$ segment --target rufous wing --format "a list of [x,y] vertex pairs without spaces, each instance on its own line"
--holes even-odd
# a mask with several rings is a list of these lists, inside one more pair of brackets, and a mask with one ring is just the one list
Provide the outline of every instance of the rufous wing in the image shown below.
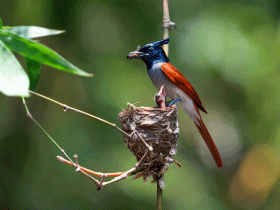
[[[198,95],[195,90],[185,77],[171,64],[169,63],[164,63],[160,66],[163,72],[172,83],[173,83],[179,88],[184,91],[187,95],[193,99],[195,108],[198,114],[199,114],[199,112],[198,108],[207,113],[201,102],[201,101]],[[223,167],[223,163],[221,157],[217,148],[215,144],[206,127],[201,118],[199,120],[199,125],[195,123],[196,126],[204,140],[206,144],[218,167]]]
[[203,106],[199,97],[195,90],[186,78],[170,63],[163,63],[161,66],[161,68],[163,72],[172,83],[173,83],[182,90],[189,96],[192,98],[198,107],[200,109],[204,112],[207,113],[207,112]]

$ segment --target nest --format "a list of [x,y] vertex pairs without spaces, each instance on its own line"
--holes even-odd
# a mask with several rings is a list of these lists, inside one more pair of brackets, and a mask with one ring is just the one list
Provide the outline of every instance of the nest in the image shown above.
[[136,157],[138,162],[148,150],[135,131],[147,142],[147,144],[153,147],[153,151],[149,153],[141,165],[143,170],[141,173],[143,176],[145,183],[151,177],[153,177],[153,182],[160,181],[161,188],[164,188],[165,183],[164,182],[163,176],[167,169],[174,161],[173,157],[177,152],[177,141],[179,134],[179,128],[177,118],[177,106],[168,107],[164,109],[148,107],[136,107],[130,104],[131,109],[122,111],[119,115],[119,119],[123,130],[129,134],[131,134],[131,138],[125,136],[125,142],[129,149]]

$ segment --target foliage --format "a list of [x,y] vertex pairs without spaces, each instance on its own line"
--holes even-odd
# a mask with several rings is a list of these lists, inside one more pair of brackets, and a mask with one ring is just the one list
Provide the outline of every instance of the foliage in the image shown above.
[[[222,154],[225,167],[221,170],[217,169],[195,127],[179,107],[180,134],[176,159],[182,164],[182,168],[173,165],[166,173],[166,188],[164,192],[164,207],[168,209],[278,209],[280,198],[279,179],[280,175],[279,158],[280,141],[279,110],[280,99],[279,94],[280,79],[279,70],[279,1],[232,0],[224,1],[207,0],[189,1],[169,0],[171,20],[176,23],[177,29],[171,33],[170,48],[170,60],[194,86],[208,112],[202,116],[207,127]],[[21,0],[1,1],[0,13],[4,23],[10,25],[35,25],[66,30],[67,33],[57,36],[46,37],[42,41],[83,68],[95,73],[94,79],[78,77],[43,66],[36,91],[60,101],[94,114],[116,124],[118,114],[129,102],[141,106],[154,106],[152,99],[156,91],[148,76],[144,64],[139,61],[127,61],[125,56],[138,45],[142,45],[162,39],[162,2],[149,0],[109,1],[100,0],[94,1],[88,0],[66,1],[41,0],[23,4]],[[1,171],[0,190],[0,204],[6,209],[155,209],[156,186],[149,183],[144,184],[141,179],[133,181],[128,179],[97,192],[91,183],[71,168],[56,162],[56,155],[60,155],[59,151],[50,143],[37,127],[26,118],[24,109],[19,99],[0,95],[1,108],[0,113],[0,167]],[[32,96],[29,104],[31,113],[70,155],[78,154],[81,165],[98,171],[109,172],[126,170],[136,163],[135,158],[125,146],[123,136],[107,126],[72,112],[63,113],[60,107]],[[5,30],[1,34],[12,34],[12,40],[19,41],[24,38]],[[30,39],[23,44],[36,42]]]
[[[58,34],[64,31],[53,30],[39,27],[29,26],[3,27],[2,20],[1,23],[0,36],[1,52],[0,57],[2,58],[0,64],[1,64],[0,69],[0,91],[9,96],[28,96],[29,80],[31,83],[30,89],[34,90],[38,82],[41,69],[41,62],[51,67],[71,73],[83,76],[91,76],[91,75],[83,71],[66,60],[54,51],[43,45],[31,39],[40,37]],[[27,75],[11,51],[17,52],[26,58],[26,64],[29,74],[29,79]]]

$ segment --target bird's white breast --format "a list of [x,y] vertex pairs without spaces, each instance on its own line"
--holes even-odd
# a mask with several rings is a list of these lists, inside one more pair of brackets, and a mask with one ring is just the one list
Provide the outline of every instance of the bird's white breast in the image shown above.
[[160,89],[162,85],[164,85],[166,94],[169,98],[174,99],[182,98],[181,99],[183,100],[179,101],[179,102],[182,107],[193,120],[198,124],[199,124],[198,120],[202,119],[201,118],[199,113],[195,110],[194,103],[195,103],[184,91],[179,88],[167,78],[161,69],[161,64],[162,66],[163,62],[159,62],[159,63],[154,64],[152,68],[148,70],[149,75],[153,83],[156,87],[158,89]]

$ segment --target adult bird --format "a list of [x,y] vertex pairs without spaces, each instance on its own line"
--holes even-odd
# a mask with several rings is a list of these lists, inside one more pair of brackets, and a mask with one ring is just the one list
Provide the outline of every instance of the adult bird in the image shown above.
[[216,146],[205,125],[202,120],[199,109],[206,113],[207,113],[201,102],[199,97],[195,90],[185,77],[169,62],[169,60],[161,46],[165,44],[169,43],[169,38],[160,41],[154,42],[146,45],[140,49],[139,45],[136,50],[130,53],[126,58],[131,59],[138,58],[144,61],[147,67],[149,75],[154,85],[159,89],[164,85],[166,95],[170,98],[174,100],[181,99],[179,102],[181,106],[186,112],[194,122],[210,151],[218,167],[223,167],[223,163],[220,155]]

